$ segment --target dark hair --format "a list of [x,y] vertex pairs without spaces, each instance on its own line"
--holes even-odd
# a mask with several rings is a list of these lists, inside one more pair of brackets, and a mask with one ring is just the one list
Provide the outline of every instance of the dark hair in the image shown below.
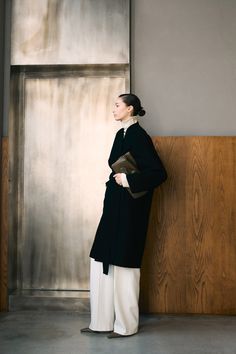
[[141,105],[140,99],[135,95],[131,93],[126,93],[128,94],[123,94],[119,95],[119,96],[126,105],[128,106],[132,105],[133,107],[133,114],[134,116],[138,115],[140,116],[144,116],[146,112],[145,111]]

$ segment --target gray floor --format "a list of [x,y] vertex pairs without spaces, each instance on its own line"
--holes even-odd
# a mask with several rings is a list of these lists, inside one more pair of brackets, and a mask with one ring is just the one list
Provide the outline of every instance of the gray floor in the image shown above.
[[46,312],[32,311],[22,311],[0,314],[0,354],[73,354],[77,353],[128,354],[151,354],[155,353],[166,354],[236,354],[236,316],[155,316],[153,315],[141,316],[140,321],[140,329],[139,334],[134,336],[120,339],[107,339],[105,334],[80,334],[80,329],[88,324],[90,316],[78,314],[77,312],[50,311]]

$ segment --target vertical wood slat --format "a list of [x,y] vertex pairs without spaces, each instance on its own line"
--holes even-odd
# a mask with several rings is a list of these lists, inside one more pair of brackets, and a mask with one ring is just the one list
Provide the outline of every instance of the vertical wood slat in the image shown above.
[[154,139],[155,145],[165,163],[168,173],[168,180],[155,193],[151,213],[142,270],[140,302],[141,310],[145,312],[176,313],[236,314],[236,189],[236,137],[159,137]]
[[1,145],[2,152],[1,171],[1,194],[0,192],[1,197],[0,204],[1,202],[0,212],[1,210],[0,221],[0,311],[8,311],[8,160],[9,162],[8,155],[8,138],[2,138]]

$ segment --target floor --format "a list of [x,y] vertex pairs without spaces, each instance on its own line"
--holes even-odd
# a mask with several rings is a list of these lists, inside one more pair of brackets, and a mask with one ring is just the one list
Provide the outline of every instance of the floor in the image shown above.
[[87,354],[98,353],[105,354],[157,354],[155,353],[167,354],[236,354],[236,316],[200,316],[142,315],[140,319],[140,330],[138,334],[131,337],[116,339],[107,339],[105,334],[80,334],[80,329],[88,325],[89,321],[89,316],[75,312],[55,311],[17,311],[19,312],[0,313],[0,354],[76,354],[80,353]]

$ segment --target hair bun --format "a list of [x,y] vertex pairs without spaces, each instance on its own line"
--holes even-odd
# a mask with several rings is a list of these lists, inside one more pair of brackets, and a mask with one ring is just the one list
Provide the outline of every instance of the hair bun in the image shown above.
[[142,106],[138,113],[139,116],[143,116],[147,113],[146,112],[143,108]]

